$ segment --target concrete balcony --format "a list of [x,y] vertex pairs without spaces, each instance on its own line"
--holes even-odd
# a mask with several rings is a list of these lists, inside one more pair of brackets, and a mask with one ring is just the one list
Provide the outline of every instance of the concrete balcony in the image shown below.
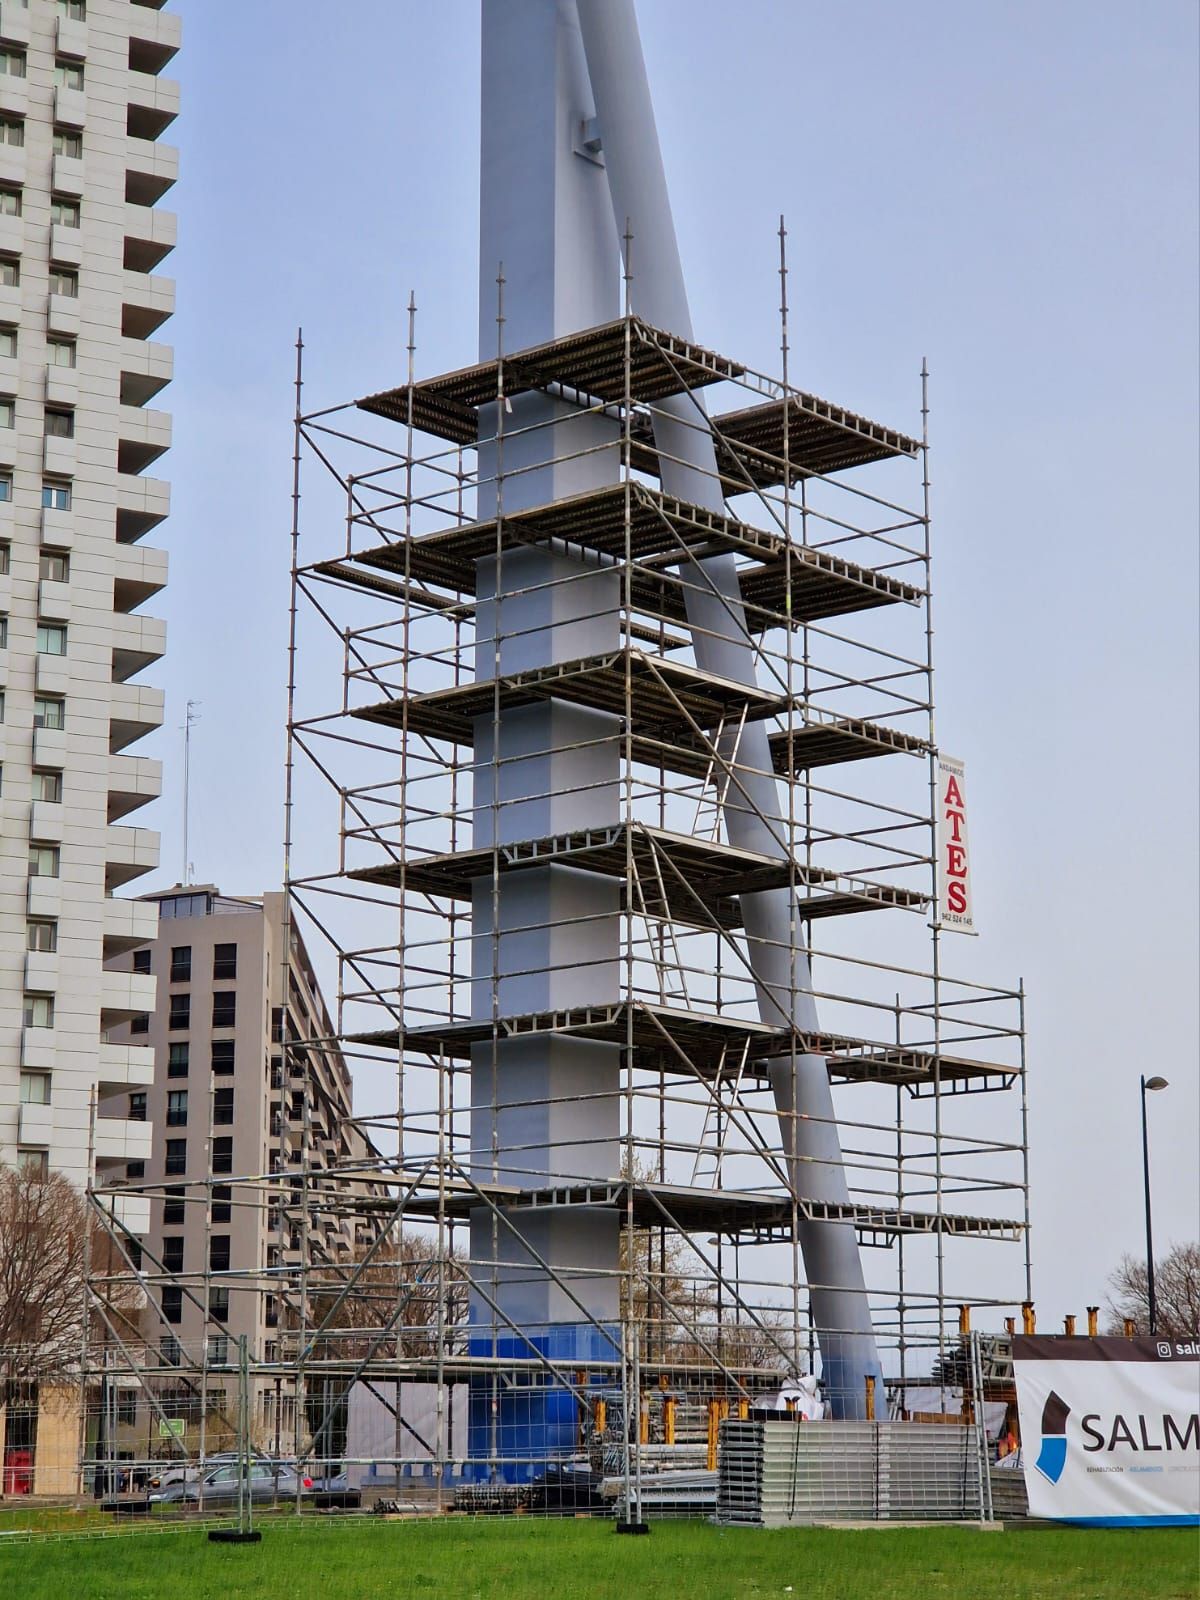
[[[160,591],[167,582],[168,558],[166,550],[138,545],[118,545],[113,552],[114,610],[118,612],[129,612]],[[153,482],[157,480],[134,480],[144,482]],[[119,485],[127,480],[120,478]]]
[[53,1070],[58,1060],[58,1048],[57,1033],[54,1028],[23,1027],[21,1038],[20,1066],[32,1070]]
[[56,877],[33,876],[28,879],[27,890],[27,912],[32,917],[56,917],[60,914],[62,906],[62,895],[61,880]]
[[24,975],[24,985],[26,990],[41,993],[52,993],[57,990],[59,982],[59,960],[57,952],[37,951],[28,951],[25,956]]
[[53,223],[50,232],[50,259],[57,264],[81,266],[83,261],[82,229],[64,224]]
[[0,42],[28,46],[31,40],[30,12],[28,8],[8,1],[0,4]]
[[134,1235],[145,1235],[151,1231],[151,1202],[148,1196],[130,1193],[113,1193],[105,1197],[105,1209],[112,1218]]
[[181,18],[177,13],[141,6],[132,6],[128,8],[129,46],[129,64],[138,72],[159,73],[179,49],[181,40]]
[[136,1016],[153,1011],[156,998],[156,980],[152,975],[103,970],[101,974],[100,1025],[104,1031]]
[[30,806],[29,838],[48,843],[61,843],[64,835],[66,809],[63,804],[41,800],[33,800]]
[[127,140],[125,201],[138,205],[153,206],[178,179],[179,154],[176,148],[130,136]]
[[19,1108],[18,1131],[18,1143],[24,1146],[47,1147],[53,1143],[54,1109],[53,1104],[22,1103]]
[[124,215],[124,265],[127,269],[145,273],[150,273],[177,244],[177,216],[172,212],[126,203]]
[[109,825],[106,831],[105,848],[105,882],[106,894],[157,868],[159,863],[161,836],[158,831],[138,827]]
[[5,75],[0,77],[0,113],[23,118],[28,114],[28,90],[26,80]]
[[103,901],[103,959],[108,960],[154,940],[158,930],[157,906],[156,902],[110,897]]
[[11,255],[20,255],[25,247],[25,225],[24,216],[0,215],[0,253]]
[[167,517],[170,510],[170,485],[165,481],[123,474],[117,474],[117,508],[116,533],[118,544],[124,546],[131,545]]
[[130,136],[155,142],[178,115],[180,107],[180,87],[177,81],[160,77],[147,72],[131,71],[128,76],[128,97],[127,130]]
[[86,185],[85,163],[82,158],[73,157],[55,154],[52,161],[52,187],[54,191],[71,197],[80,197],[85,193]]
[[67,750],[67,735],[65,729],[47,728],[35,728],[33,736],[33,761],[38,765],[62,767],[65,763]]
[[110,712],[110,753],[117,753],[161,726],[164,713],[164,694],[161,689],[133,684],[114,684],[111,689]]
[[121,331],[123,338],[148,339],[173,313],[175,308],[175,284],[173,279],[140,272],[125,270],[123,274]]
[[[113,822],[158,798],[162,791],[162,762],[147,757],[122,755],[109,757],[107,821]],[[156,915],[151,917],[152,931],[157,925]],[[117,905],[126,905],[132,902],[111,902]],[[139,938],[134,943],[147,942]],[[106,924],[106,942],[108,937]]]
[[141,1087],[154,1083],[154,1050],[150,1047],[102,1042],[99,1048],[98,1073],[98,1091],[101,1098],[124,1089]]
[[121,376],[120,399],[122,405],[143,406],[173,379],[174,352],[170,346],[147,341],[121,339],[119,350]]
[[79,300],[77,296],[50,293],[47,297],[46,306],[47,327],[50,333],[73,337],[78,337],[80,330],[80,319]]
[[78,374],[76,369],[49,363],[46,368],[45,399],[49,405],[65,405],[73,407],[78,404]]
[[86,22],[59,15],[56,20],[56,51],[58,55],[81,59],[87,56],[88,32]]
[[69,583],[46,579],[40,579],[38,585],[38,615],[39,619],[69,621],[72,614],[72,591]]
[[95,1124],[94,1141],[94,1153],[97,1161],[110,1160],[121,1161],[148,1160],[152,1154],[153,1128],[152,1123],[118,1118],[98,1117]]
[[55,124],[72,128],[83,128],[86,123],[86,96],[83,91],[59,85],[54,89],[54,120]]
[[43,469],[49,476],[64,477],[74,477],[77,465],[76,444],[74,438],[65,438],[47,434],[43,439]]
[[66,695],[70,688],[71,671],[69,657],[62,655],[36,654],[35,681],[36,690],[43,694]]
[[123,683],[162,657],[165,651],[166,635],[166,623],[161,619],[147,616],[116,613],[113,618],[112,631],[112,678],[115,683]]
[[41,534],[43,543],[58,548],[70,548],[74,541],[74,518],[72,512],[43,506],[41,513]]
[[134,475],[141,473],[169,449],[172,441],[172,419],[170,414],[161,410],[122,405],[118,412],[118,472]]

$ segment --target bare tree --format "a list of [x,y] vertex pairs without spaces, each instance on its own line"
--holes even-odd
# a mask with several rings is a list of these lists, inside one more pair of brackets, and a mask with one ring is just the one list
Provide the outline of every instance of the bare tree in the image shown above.
[[[1155,1262],[1156,1332],[1172,1339],[1194,1339],[1200,1331],[1200,1243],[1173,1244],[1167,1254]],[[1107,1301],[1110,1332],[1121,1333],[1127,1319],[1133,1321],[1137,1334],[1149,1333],[1149,1302],[1146,1261],[1126,1254],[1108,1279],[1111,1291]]]
[[369,1251],[364,1248],[352,1261],[317,1265],[309,1270],[310,1325],[318,1325],[330,1318],[321,1344],[326,1354],[359,1359],[374,1345],[380,1354],[433,1357],[436,1353],[439,1322],[448,1348],[459,1346],[468,1311],[468,1284],[464,1265],[455,1251],[439,1257],[434,1239],[421,1233],[406,1232],[401,1240],[387,1239]]
[[109,1235],[91,1220],[85,1196],[61,1173],[44,1174],[29,1164],[13,1168],[0,1164],[0,1383],[6,1386],[59,1376],[79,1363],[86,1315],[84,1284],[88,1263],[86,1244],[90,1230],[92,1266],[98,1280],[93,1292],[114,1320],[119,1318],[128,1328],[130,1315],[142,1302],[142,1294],[127,1270],[124,1277]]

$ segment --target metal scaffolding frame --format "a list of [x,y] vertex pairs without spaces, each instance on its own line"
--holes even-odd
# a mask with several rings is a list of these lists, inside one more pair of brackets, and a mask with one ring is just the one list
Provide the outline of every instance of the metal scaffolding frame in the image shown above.
[[[286,910],[336,997],[331,1038],[282,1038],[283,1082],[304,1084],[312,1051],[337,1051],[351,1064],[373,1157],[329,1169],[313,1145],[309,1095],[297,1137],[269,1171],[190,1182],[188,1202],[208,1206],[219,1182],[237,1207],[266,1208],[290,1246],[257,1273],[175,1272],[137,1250],[109,1190],[91,1197],[128,1270],[91,1281],[99,1344],[162,1407],[161,1287],[174,1284],[211,1319],[213,1288],[273,1298],[279,1313],[273,1351],[250,1351],[250,1385],[275,1396],[275,1452],[305,1463],[352,1457],[339,1416],[355,1386],[367,1386],[396,1419],[392,1468],[429,1470],[439,1506],[468,1458],[451,1391],[555,1390],[578,1408],[580,1454],[619,1431],[626,1507],[637,1507],[642,1455],[675,1439],[672,1405],[746,1409],[763,1390],[811,1368],[816,1334],[797,1241],[802,1220],[851,1222],[882,1268],[867,1297],[901,1415],[905,1385],[944,1370],[962,1305],[993,1313],[1031,1299],[1024,993],[949,975],[938,905],[927,369],[921,366],[920,435],[906,436],[790,386],[784,236],[780,229],[782,377],[758,373],[633,317],[425,382],[415,379],[415,305],[410,299],[407,382],[357,402],[304,412],[301,339],[296,348],[285,822]],[[535,972],[538,923],[518,928],[532,955],[500,973],[500,932],[472,930],[470,886],[533,866],[567,865],[612,881],[620,948],[612,1002],[508,1015],[503,994],[514,973]],[[602,1040],[621,1048],[619,1161],[604,1182],[586,1170],[546,1186],[518,1142],[473,1149],[472,1112],[497,1128],[500,1042],[549,1036]],[[500,709],[555,700],[616,715],[620,821],[480,848],[469,835],[476,807],[504,808]],[[564,664],[475,678],[478,559],[504,560],[536,543],[617,574],[619,647]],[[572,1271],[546,1262],[521,1225],[547,1211],[614,1214],[622,1232],[617,1323],[595,1322],[601,1355],[563,1365],[500,1306],[497,1262],[552,1279],[575,1321],[589,1318]],[[605,450],[620,469],[614,486],[506,515],[512,399],[535,390],[616,425]],[[800,1198],[791,1182],[766,1063],[789,1055],[821,1054],[839,1093],[837,1124],[852,1203],[836,1207]],[[738,896],[787,886],[797,902],[791,949],[811,962],[821,1033],[761,1020]],[[757,663],[757,692],[699,670],[681,623],[687,586],[704,584],[701,556],[735,554]],[[661,492],[652,421],[659,400],[704,390],[740,392],[691,424],[712,431],[728,512],[723,518]],[[749,720],[765,720],[785,806],[768,856],[721,841],[727,809],[754,804],[739,777],[738,736]],[[514,1449],[494,1435],[481,1475],[534,1476],[556,1455],[530,1438]],[[203,1438],[209,1385],[225,1385],[204,1348],[171,1352],[170,1381],[196,1389]],[[112,1279],[136,1275],[149,1302],[140,1341],[102,1310]],[[483,405],[499,417],[494,478],[484,480],[471,454]],[[472,1107],[468,1062],[490,1043],[492,1104]],[[433,1398],[431,1431],[404,1414],[404,1383]],[[463,1249],[471,1215],[491,1218],[491,1257]],[[339,1257],[314,1248],[332,1219],[356,1245]],[[527,1124],[562,1107],[504,1100],[504,1112]],[[569,609],[574,575],[540,584]],[[484,642],[499,664],[503,601]],[[497,513],[476,521],[474,496],[493,489]],[[491,717],[491,758],[476,758],[476,731]],[[281,1393],[290,1394],[291,1440],[280,1438]],[[558,417],[554,455],[561,461],[572,426]],[[973,1240],[1008,1245],[984,1265]]]

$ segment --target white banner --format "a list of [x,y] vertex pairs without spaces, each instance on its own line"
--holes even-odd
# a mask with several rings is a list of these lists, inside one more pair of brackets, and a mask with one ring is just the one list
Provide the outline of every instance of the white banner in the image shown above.
[[1031,1516],[1098,1524],[1200,1525],[1200,1337],[1189,1340],[1017,1336],[1013,1353],[1020,1418],[1024,1472]]
[[940,926],[966,933],[974,932],[965,793],[964,762],[946,755],[938,755],[938,811],[937,826],[938,860],[937,887]]

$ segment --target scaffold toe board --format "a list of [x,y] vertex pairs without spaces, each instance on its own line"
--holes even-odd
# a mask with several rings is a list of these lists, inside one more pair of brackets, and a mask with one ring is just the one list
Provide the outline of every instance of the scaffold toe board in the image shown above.
[[910,583],[824,551],[791,542],[780,532],[761,529],[729,516],[694,505],[639,483],[620,483],[505,515],[392,542],[356,553],[353,562],[379,568],[412,583],[439,585],[458,594],[475,594],[478,561],[529,545],[550,544],[617,562],[632,557],[631,602],[636,609],[674,620],[686,620],[684,582],[702,587],[704,578],[689,564],[682,578],[658,570],[664,565],[730,552],[747,562],[738,575],[747,605],[781,616],[790,594],[792,620],[815,620],[888,604],[918,602],[923,591]]
[[775,715],[786,709],[787,697],[725,679],[690,665],[646,654],[632,645],[613,652],[389,700],[353,709],[353,716],[447,742],[473,747],[479,718],[491,717],[498,703],[503,710],[557,700],[622,717],[630,712],[630,732],[637,738],[678,746],[694,755],[706,751],[705,732]]
[[924,1085],[955,1080],[994,1079],[1005,1083],[1013,1081],[1019,1076],[1017,1068],[946,1052],[904,1045],[885,1045],[823,1032],[797,1034],[798,1040],[806,1052],[824,1057],[833,1078],[848,1082],[874,1082],[900,1086]]
[[646,403],[743,375],[745,368],[690,341],[657,330],[637,317],[628,317],[411,385],[404,385],[358,400],[358,408],[462,445],[474,445],[479,437],[478,408],[525,392],[561,388],[577,396],[612,403]]
[[803,918],[815,918],[888,908],[925,909],[929,896],[896,886],[843,876],[832,871],[638,823],[620,824],[521,842],[384,863],[351,871],[350,878],[408,892],[469,901],[473,884],[492,875],[536,866],[567,865],[625,881],[631,864],[634,872],[626,887],[627,908],[676,921],[732,929],[743,924],[738,895],[794,885],[799,892],[798,911]]

